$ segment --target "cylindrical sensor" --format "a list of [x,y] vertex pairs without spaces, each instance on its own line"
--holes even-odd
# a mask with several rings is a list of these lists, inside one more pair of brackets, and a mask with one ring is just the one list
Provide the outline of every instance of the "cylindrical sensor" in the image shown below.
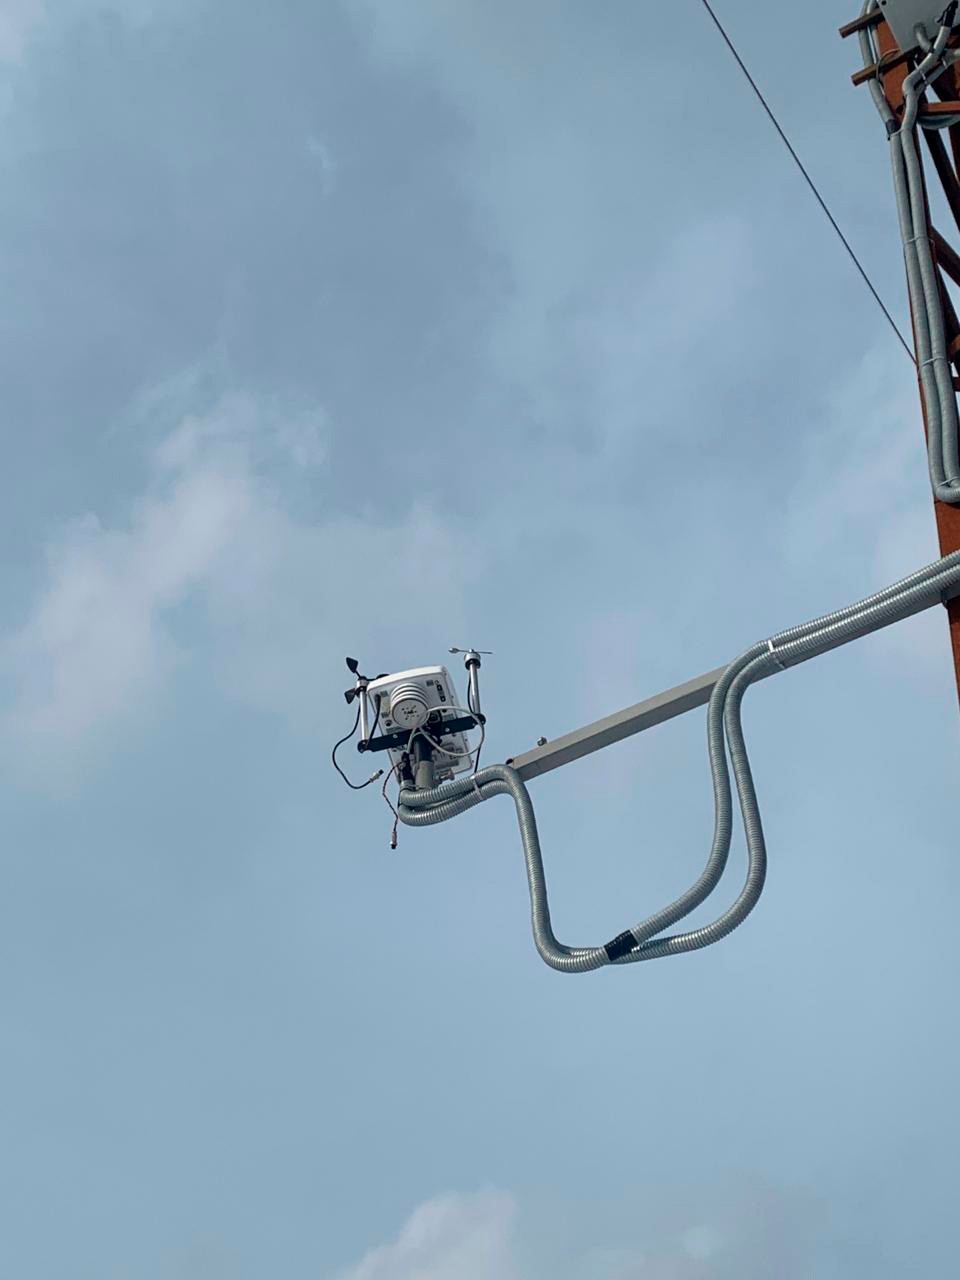
[[471,651],[466,655],[465,664],[468,672],[469,688],[469,700],[468,705],[475,715],[479,716],[481,712],[478,675],[481,664],[480,657],[475,651]]
[[430,710],[426,692],[422,685],[412,680],[398,685],[390,692],[389,715],[401,730],[410,730],[418,728],[426,723]]
[[361,681],[358,686],[357,695],[359,699],[360,713],[360,741],[365,742],[369,740],[369,709],[367,695],[367,682]]

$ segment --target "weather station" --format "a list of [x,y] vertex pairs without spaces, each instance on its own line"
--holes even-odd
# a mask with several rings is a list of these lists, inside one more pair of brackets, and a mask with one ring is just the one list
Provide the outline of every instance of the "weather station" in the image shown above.
[[[946,607],[957,680],[960,691],[960,430],[957,401],[960,384],[960,323],[950,287],[960,286],[960,254],[933,224],[920,140],[929,153],[945,204],[960,232],[960,33],[956,28],[957,0],[945,8],[919,0],[871,0],[839,34],[858,37],[864,65],[853,77],[854,85],[868,85],[890,149],[896,213],[903,249],[914,342],[907,343],[707,0],[702,2],[917,372],[941,558],[863,599],[762,639],[725,665],[549,742],[544,740],[498,764],[479,765],[487,728],[478,693],[482,651],[450,649],[464,658],[468,691],[462,703],[446,666],[428,666],[370,678],[360,675],[356,660],[346,662],[356,681],[345,697],[358,708],[353,730],[334,747],[333,763],[350,787],[360,790],[384,777],[382,792],[395,816],[391,844],[396,849],[398,823],[415,828],[451,821],[494,796],[510,796],[515,808],[528,882],[534,943],[543,961],[560,972],[582,972],[692,952],[717,943],[744,922],[759,900],[766,876],[767,849],[741,718],[742,701],[752,685],[930,608]],[[600,945],[573,946],[557,941],[552,928],[541,847],[528,782],[600,749],[705,705],[707,745],[713,787],[714,831],[701,873],[683,894]],[[713,895],[727,867],[734,827],[734,792],[746,843],[746,874],[733,902],[706,924],[686,929],[676,927]],[[357,735],[360,755],[387,753],[390,765],[360,784],[352,782],[338,763],[337,750]],[[387,793],[396,782],[395,802]]]

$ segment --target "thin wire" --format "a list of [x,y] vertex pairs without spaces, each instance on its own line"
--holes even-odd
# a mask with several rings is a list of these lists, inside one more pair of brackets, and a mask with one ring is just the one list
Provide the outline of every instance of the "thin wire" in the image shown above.
[[[450,751],[445,748],[431,736],[429,732],[424,726],[420,726],[411,733],[410,743],[418,735],[426,737],[431,744],[449,756],[459,757],[472,756],[475,749],[471,749],[462,752]],[[448,704],[440,710],[454,712],[475,717],[476,713],[470,708],[468,696],[468,704],[467,708]],[[445,722],[441,719],[439,726],[440,732],[438,736],[442,738],[445,732]]]
[[479,772],[480,758],[485,740],[485,722],[480,716],[478,711],[473,707],[472,694],[472,689],[468,688],[467,704],[471,714],[478,720],[481,732],[480,743],[477,749],[472,771],[474,776]]
[[380,722],[382,707],[382,695],[378,693],[374,695],[376,711],[374,723],[370,735],[371,742],[375,738]]
[[412,732],[408,745],[412,745],[413,740],[418,736],[425,738],[432,747],[447,756],[455,759],[472,758],[476,752],[477,756],[482,748],[485,736],[485,727],[481,722],[481,739],[478,747],[462,751],[452,751],[444,747],[428,733],[426,729],[421,726]]
[[700,0],[740,68],[792,158],[863,280],[912,363],[916,364],[915,356],[895,321],[878,293],[866,271],[833,215],[813,180],[798,155],[708,0]]
[[444,747],[429,734],[424,728],[421,727],[414,730],[410,739],[410,746],[416,737],[421,737],[426,739],[430,746],[444,755],[451,758],[456,759],[472,758],[474,753],[472,749],[461,751],[456,751],[450,750]]
[[392,779],[400,767],[401,761],[398,761],[389,771],[385,777],[381,793],[384,799],[394,816],[394,821],[391,833],[390,844],[390,848],[394,851],[397,847],[398,841],[399,813],[387,794],[388,787]]
[[[485,743],[485,723],[480,720],[480,742],[476,748],[461,752],[451,751],[444,747],[429,734],[422,725],[411,732],[407,745],[408,751],[417,735],[425,738],[431,746],[446,756],[458,759],[476,757],[471,772],[475,776],[479,767],[480,754]],[[402,761],[398,761],[389,771],[384,779],[381,793],[394,817],[390,843],[391,849],[396,849],[398,840],[399,813],[387,794],[388,786],[400,767]],[[468,708],[447,705],[443,710],[463,713],[468,710],[470,714],[476,715],[470,707],[470,698],[468,693]],[[380,778],[378,774],[371,782]],[[356,789],[362,789],[350,783]],[[379,722],[379,705],[377,718]],[[355,724],[353,732],[357,732]]]
[[[353,783],[344,772],[337,760],[337,752],[340,747],[353,738],[356,733],[360,722],[361,708],[358,700],[357,718],[352,729],[345,737],[339,740],[333,748],[331,755],[333,766],[341,777],[352,790],[362,790],[376,781],[382,776],[382,770],[376,773],[363,784]],[[374,726],[374,733],[380,716],[380,705],[378,698],[377,711],[377,716]]]

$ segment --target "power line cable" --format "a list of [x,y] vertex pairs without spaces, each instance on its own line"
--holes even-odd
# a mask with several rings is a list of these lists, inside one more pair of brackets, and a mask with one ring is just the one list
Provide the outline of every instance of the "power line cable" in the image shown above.
[[841,229],[815,183],[808,172],[757,84],[708,0],[700,0],[777,132],[822,210],[890,326],[893,330],[912,363],[916,363],[914,355],[903,334],[884,303],[853,248]]

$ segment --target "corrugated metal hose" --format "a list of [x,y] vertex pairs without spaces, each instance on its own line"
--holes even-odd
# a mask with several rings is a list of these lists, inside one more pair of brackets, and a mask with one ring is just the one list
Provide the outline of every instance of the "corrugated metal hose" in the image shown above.
[[[400,820],[411,827],[442,823],[495,796],[510,795],[516,808],[528,880],[533,934],[538,953],[549,966],[563,972],[583,972],[614,964],[629,964],[701,949],[720,940],[739,926],[756,905],[764,885],[767,862],[763,828],[742,727],[741,708],[746,691],[754,682],[858,639],[947,599],[960,591],[960,551],[931,564],[861,602],[783,632],[751,647],[727,667],[711,696],[707,714],[707,741],[715,810],[713,840],[702,873],[681,896],[602,946],[569,946],[558,941],[552,930],[543,860],[533,806],[526,786],[516,770],[504,764],[487,766],[473,775],[430,789],[402,788],[397,809]],[[925,56],[904,82],[904,115],[899,124],[875,79],[870,86],[890,136],[894,180],[916,336],[918,369],[927,410],[930,478],[935,496],[943,502],[960,503],[960,442],[956,396],[946,343],[940,286],[927,229],[926,203],[916,132],[920,94],[959,55],[946,49],[957,5],[951,5],[935,38],[919,38]],[[728,862],[733,829],[732,774],[746,839],[747,865],[745,880],[734,902],[710,923],[687,931],[667,932],[701,906],[717,886]],[[865,28],[859,37],[866,61],[877,62],[871,30]],[[877,0],[867,0],[865,15],[877,7]]]

